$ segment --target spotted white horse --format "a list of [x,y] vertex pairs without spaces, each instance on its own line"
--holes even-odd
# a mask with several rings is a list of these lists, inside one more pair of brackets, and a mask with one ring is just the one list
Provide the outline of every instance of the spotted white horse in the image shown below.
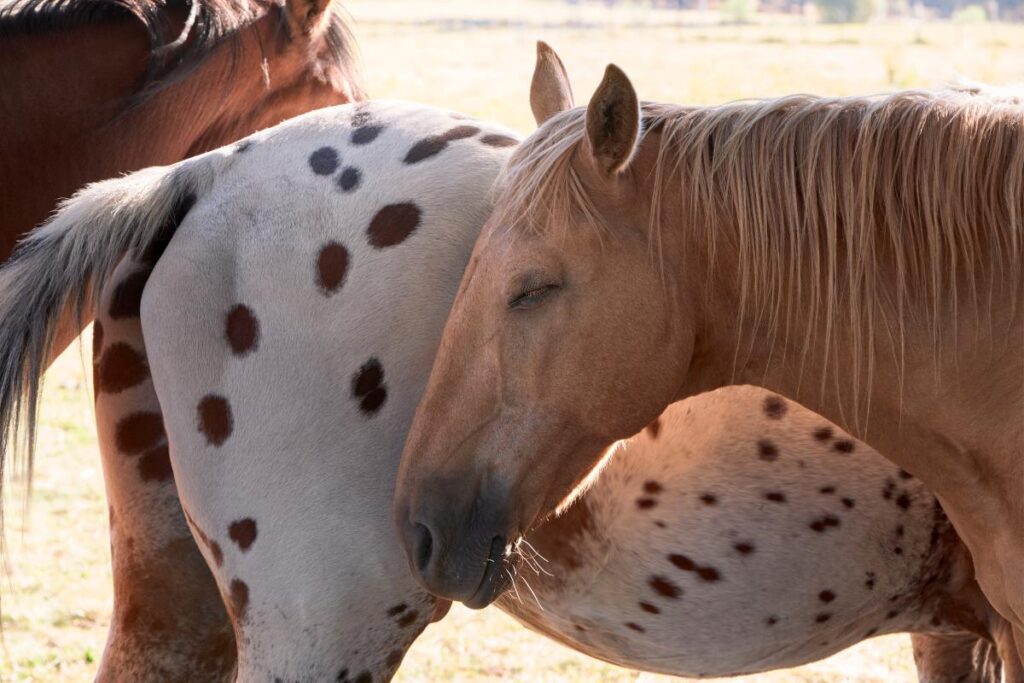
[[[109,500],[115,581],[115,614],[99,680],[385,681],[393,675],[412,641],[442,608],[413,581],[390,524],[390,499],[403,439],[427,377],[447,312],[488,205],[489,188],[517,138],[501,127],[418,105],[379,102],[314,112],[202,157],[91,186],[69,201],[0,274],[0,422],[8,452],[18,419],[30,421],[50,341],[61,315],[93,291],[100,292],[94,351],[98,427]],[[818,417],[757,389],[728,389],[675,406],[644,433],[621,445],[592,490],[530,538],[543,560],[516,582],[520,600],[507,595],[501,606],[529,626],[596,657],[636,668],[686,675],[722,675],[809,663],[874,634],[913,631],[922,681],[998,681],[999,660],[988,641],[1002,642],[1003,625],[976,591],[964,551],[922,485]]]

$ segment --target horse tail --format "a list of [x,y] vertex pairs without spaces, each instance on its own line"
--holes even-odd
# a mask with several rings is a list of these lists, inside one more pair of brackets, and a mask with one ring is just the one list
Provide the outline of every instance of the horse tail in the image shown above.
[[13,450],[15,465],[23,464],[30,490],[38,408],[42,376],[51,361],[58,330],[67,343],[90,321],[93,304],[117,265],[126,254],[154,265],[195,199],[208,191],[214,179],[214,153],[167,167],[149,168],[123,177],[88,185],[58,207],[57,213],[23,240],[15,254],[0,269],[0,497],[6,459]]

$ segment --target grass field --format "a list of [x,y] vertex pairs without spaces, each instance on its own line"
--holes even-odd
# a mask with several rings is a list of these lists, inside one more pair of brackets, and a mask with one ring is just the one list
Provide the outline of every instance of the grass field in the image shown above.
[[[901,24],[827,27],[801,24],[793,19],[742,26],[708,26],[706,17],[646,11],[631,6],[610,10],[598,3],[580,8],[540,2],[359,1],[347,3],[361,44],[366,82],[372,95],[424,101],[496,120],[526,132],[533,126],[526,100],[536,38],[544,38],[559,50],[572,76],[578,98],[586,99],[610,60],[629,72],[643,98],[702,104],[800,91],[839,95],[928,86],[959,77],[999,83],[1024,80],[1024,27],[1003,25]],[[106,513],[87,382],[77,349],[71,349],[48,374],[31,513],[24,519],[20,499],[11,495],[7,505],[9,544],[6,576],[1,582],[3,639],[0,654],[0,681],[60,683],[92,679],[103,646],[109,614],[111,588]],[[522,629],[496,610],[473,613],[457,607],[442,624],[430,627],[408,656],[399,682],[512,680],[521,681],[667,681],[591,661]],[[757,683],[867,681],[899,683],[915,680],[906,636],[877,639],[810,667],[739,679]]]

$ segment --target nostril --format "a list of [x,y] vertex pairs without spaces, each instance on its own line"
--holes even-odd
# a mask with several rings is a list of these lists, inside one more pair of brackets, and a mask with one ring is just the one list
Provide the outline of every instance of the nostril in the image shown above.
[[421,573],[425,573],[431,559],[433,548],[433,542],[432,535],[428,528],[422,524],[417,523],[414,525],[415,543],[415,563],[417,568]]

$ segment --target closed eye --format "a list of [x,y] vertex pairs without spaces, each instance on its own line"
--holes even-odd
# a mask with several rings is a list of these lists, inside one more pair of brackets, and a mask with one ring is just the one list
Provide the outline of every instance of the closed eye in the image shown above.
[[510,309],[527,308],[532,307],[544,299],[555,290],[559,287],[553,284],[548,284],[537,287],[532,287],[524,291],[510,300],[508,304]]

